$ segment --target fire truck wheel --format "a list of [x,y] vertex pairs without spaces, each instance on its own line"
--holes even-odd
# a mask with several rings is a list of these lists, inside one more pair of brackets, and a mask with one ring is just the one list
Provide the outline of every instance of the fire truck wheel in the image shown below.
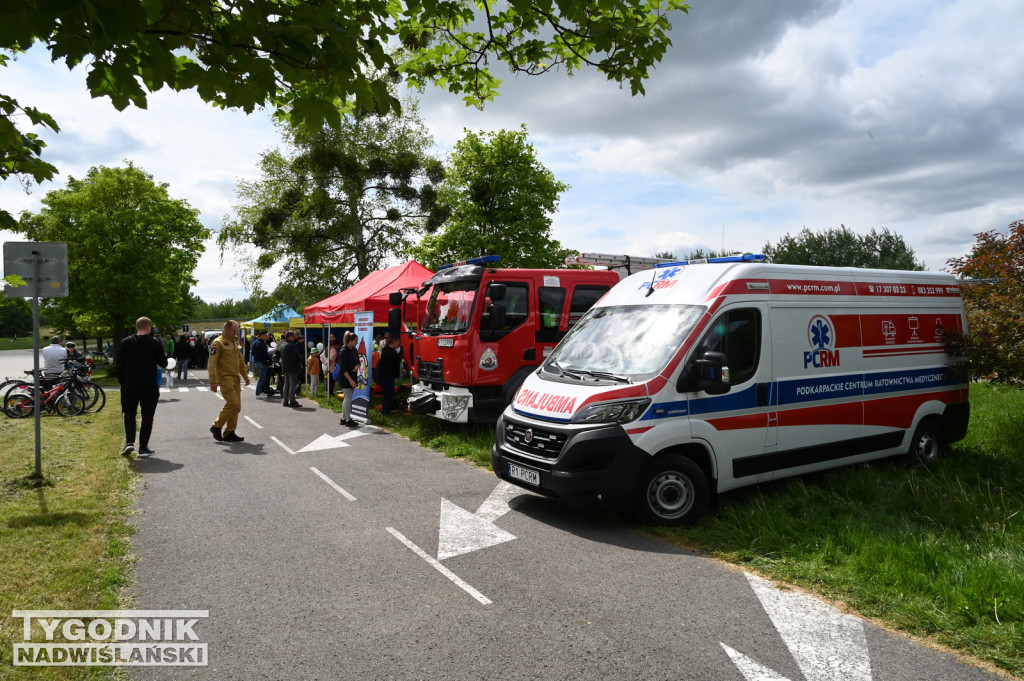
[[946,445],[943,424],[938,418],[931,417],[923,419],[917,428],[911,441],[908,458],[912,464],[918,465],[931,463],[946,454]]
[[707,510],[709,499],[709,488],[707,478],[702,469],[689,458],[681,455],[664,455],[652,461],[641,476],[636,492],[636,512],[640,521],[649,524],[674,526],[683,525],[691,526],[697,523]]
[[509,379],[505,383],[502,388],[502,396],[505,407],[511,403],[519,389],[529,374],[536,370],[536,367],[522,367]]

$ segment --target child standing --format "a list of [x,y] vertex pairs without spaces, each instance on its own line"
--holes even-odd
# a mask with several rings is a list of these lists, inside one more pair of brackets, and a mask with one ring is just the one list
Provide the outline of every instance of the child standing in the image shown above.
[[306,373],[310,378],[310,389],[312,397],[318,397],[319,380],[321,369],[320,359],[316,349],[312,348],[307,359]]

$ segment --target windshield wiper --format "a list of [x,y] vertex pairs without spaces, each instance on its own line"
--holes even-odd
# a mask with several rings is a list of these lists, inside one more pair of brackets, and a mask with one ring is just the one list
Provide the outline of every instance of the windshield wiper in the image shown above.
[[632,383],[632,379],[628,377],[608,372],[587,370],[583,372],[596,378],[601,379],[614,380],[612,381],[627,383]]
[[578,380],[583,381],[585,376],[589,376],[599,380],[609,380],[626,383],[633,383],[631,378],[609,372],[598,371],[583,369],[570,369],[556,362],[552,362],[547,365],[554,368],[560,374]]
[[553,367],[557,372],[560,375],[582,381],[583,379],[583,374],[587,374],[591,373],[585,370],[571,369],[556,362],[552,362],[547,365]]

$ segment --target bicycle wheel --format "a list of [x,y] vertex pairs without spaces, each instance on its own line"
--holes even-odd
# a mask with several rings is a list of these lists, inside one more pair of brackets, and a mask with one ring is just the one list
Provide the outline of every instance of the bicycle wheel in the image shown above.
[[93,413],[98,413],[104,408],[106,401],[105,391],[99,386],[89,381],[84,381],[80,384],[83,391],[82,396],[85,402],[85,411]]
[[34,413],[34,409],[33,396],[23,393],[17,393],[8,400],[5,396],[4,406],[4,410],[8,417],[13,418],[24,418],[30,416]]
[[9,406],[15,397],[21,395],[28,395],[30,403],[32,401],[33,391],[33,385],[24,383],[25,381],[20,380],[18,381],[5,383],[4,386],[2,402],[0,402],[0,406],[7,415],[12,418],[20,418],[21,416],[9,413]]
[[66,390],[63,394],[58,397],[54,406],[58,414],[62,416],[73,416],[82,413],[85,407],[85,402],[81,396]]

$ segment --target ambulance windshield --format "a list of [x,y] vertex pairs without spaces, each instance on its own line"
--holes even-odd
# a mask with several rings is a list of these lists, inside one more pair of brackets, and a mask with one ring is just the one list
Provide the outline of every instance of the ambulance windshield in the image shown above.
[[469,327],[479,280],[447,282],[434,285],[426,308],[426,314],[422,328],[426,334],[463,334]]
[[563,377],[567,380],[609,380],[619,382],[630,382],[644,380],[662,370],[704,313],[706,308],[692,305],[630,305],[592,308],[572,329],[555,349],[543,365],[545,374]]

